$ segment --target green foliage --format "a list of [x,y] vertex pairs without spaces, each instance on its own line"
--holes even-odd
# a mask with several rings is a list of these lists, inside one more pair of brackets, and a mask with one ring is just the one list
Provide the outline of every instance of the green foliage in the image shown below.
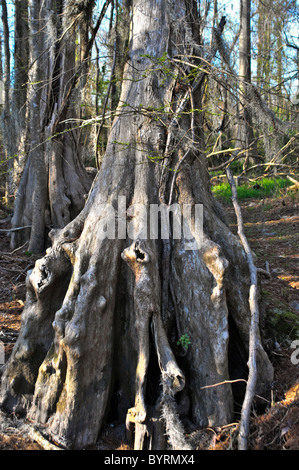
[[[264,178],[256,182],[252,182],[241,185],[237,187],[238,198],[241,200],[251,198],[262,198],[266,197],[277,196],[281,190],[286,188],[292,184],[288,179],[284,178]],[[212,191],[215,197],[223,198],[227,200],[231,199],[231,191],[229,183],[225,182],[212,187]],[[257,183],[259,187],[256,187]]]
[[191,343],[191,341],[189,335],[185,333],[181,337],[177,342],[177,345],[181,345],[185,350],[188,350],[188,348]]

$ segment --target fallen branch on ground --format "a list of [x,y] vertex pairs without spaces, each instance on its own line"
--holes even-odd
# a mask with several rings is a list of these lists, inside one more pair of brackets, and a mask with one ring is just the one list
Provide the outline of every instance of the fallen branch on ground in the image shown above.
[[201,389],[213,388],[222,385],[226,384],[230,384],[238,382],[248,382],[244,379],[237,379],[233,380],[226,380],[215,384],[204,386],[199,389],[203,390]]
[[247,259],[250,272],[250,279],[251,283],[249,293],[249,304],[251,315],[251,321],[249,339],[249,352],[248,367],[249,371],[246,390],[241,412],[241,416],[238,439],[238,446],[239,450],[247,450],[247,445],[249,430],[249,422],[252,402],[255,394],[256,380],[256,354],[258,333],[259,317],[258,294],[257,269],[253,260],[253,255],[246,237],[244,231],[243,219],[241,210],[237,198],[237,190],[232,173],[229,167],[226,170],[227,177],[232,191],[232,200],[237,218],[238,234],[247,256]]
[[51,443],[43,436],[42,436],[40,432],[35,429],[31,429],[29,434],[32,439],[40,445],[43,449],[48,450],[64,450]]
[[288,178],[291,182],[295,183],[287,189],[291,190],[294,189],[299,189],[299,182],[293,178],[288,175],[287,176],[287,180]]

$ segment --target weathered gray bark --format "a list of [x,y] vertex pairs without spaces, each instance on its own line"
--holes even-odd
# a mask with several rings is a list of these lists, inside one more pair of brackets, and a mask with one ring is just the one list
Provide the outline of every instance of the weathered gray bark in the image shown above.
[[249,91],[248,92],[248,87],[251,82],[251,32],[250,28],[251,22],[251,0],[240,0],[240,25],[239,48],[239,68],[240,90],[240,106],[239,110],[240,114],[239,118],[240,120],[238,127],[238,139],[237,146],[247,150],[244,166],[246,167],[250,157],[254,157],[256,154],[256,150],[253,146],[254,135],[253,134],[253,126],[251,112],[247,103]]
[[[64,228],[50,232],[52,246],[27,277],[27,296],[20,335],[2,378],[1,404],[4,409],[27,414],[33,421],[47,425],[47,432],[70,447],[78,449],[95,443],[111,408],[115,418],[126,421],[129,437],[135,428],[135,449],[165,447],[164,425],[173,448],[189,448],[179,424],[177,403],[184,403],[183,415],[191,419],[198,427],[228,424],[233,418],[233,395],[230,383],[209,387],[232,378],[245,378],[250,324],[250,311],[248,303],[250,276],[245,253],[240,242],[224,222],[210,191],[205,160],[192,147],[177,173],[165,170],[165,164],[174,169],[187,150],[180,131],[171,118],[170,110],[180,109],[187,93],[175,87],[174,75],[157,66],[157,60],[167,51],[169,56],[181,56],[192,47],[192,29],[186,20],[186,6],[185,1],[135,0],[133,4],[129,61],[126,66],[120,102],[119,114],[113,124],[105,157],[85,206],[79,215]],[[128,236],[111,239],[102,236],[108,222],[105,204],[110,203],[116,209],[116,231],[123,220],[143,230],[138,209],[168,200],[173,186],[172,201],[181,204],[203,204],[204,218],[203,242],[198,250],[186,250],[185,239],[157,240],[139,234],[134,241]],[[257,351],[259,393],[263,395],[272,379],[272,367],[260,342]],[[191,344],[187,352],[177,346],[178,332],[190,335]],[[126,207],[118,205],[120,197],[125,197]],[[191,128],[186,115],[181,125]],[[166,112],[157,117],[162,107]]]
[[[78,133],[65,124],[57,125],[54,136],[53,125],[62,106],[66,99],[66,94],[70,99],[69,86],[76,71],[75,58],[75,35],[74,28],[69,28],[68,6],[70,2],[65,3],[60,0],[48,0],[44,2],[37,0],[31,0],[29,4],[30,32],[30,84],[28,109],[29,117],[29,127],[28,131],[30,143],[26,164],[16,196],[14,216],[12,220],[12,227],[33,226],[29,229],[12,233],[11,246],[16,247],[29,240],[29,251],[40,253],[44,250],[46,241],[46,227],[61,228],[72,220],[84,206],[84,197],[90,188],[91,182],[78,155]],[[74,118],[79,114],[69,99],[67,111],[61,117],[62,121],[70,116]]]

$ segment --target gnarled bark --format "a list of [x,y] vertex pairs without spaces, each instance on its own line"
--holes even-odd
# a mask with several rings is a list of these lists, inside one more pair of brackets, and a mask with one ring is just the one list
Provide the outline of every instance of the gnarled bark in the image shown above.
[[79,133],[63,122],[53,130],[53,125],[62,107],[68,110],[59,116],[61,121],[69,117],[75,118],[78,114],[78,109],[70,100],[70,90],[73,77],[78,72],[75,55],[75,22],[71,28],[68,23],[70,3],[59,0],[29,0],[30,50],[29,89],[28,110],[29,120],[27,139],[31,142],[16,197],[12,227],[32,226],[29,230],[13,232],[11,240],[12,249],[29,240],[28,250],[37,253],[42,253],[46,245],[46,238],[49,227],[62,228],[74,218],[83,208],[86,194],[90,190],[91,182],[79,157]]
[[[228,423],[233,419],[233,392],[228,378],[247,378],[246,366],[250,324],[250,311],[248,303],[250,276],[245,252],[238,238],[232,234],[210,192],[206,162],[192,147],[189,157],[183,161],[172,186],[174,172],[165,173],[164,166],[175,168],[181,155],[186,155],[186,147],[179,128],[173,123],[169,129],[170,110],[181,105],[186,95],[175,88],[173,75],[156,66],[156,61],[166,52],[171,56],[187,53],[192,47],[192,29],[186,20],[185,1],[135,0],[133,4],[130,55],[125,71],[118,115],[113,124],[105,157],[84,208],[78,216],[64,228],[51,232],[52,246],[28,276],[28,291],[20,336],[2,378],[1,403],[4,409],[28,413],[31,420],[46,425],[48,433],[72,448],[82,448],[95,443],[105,421],[113,409],[114,417],[127,423],[128,435],[132,437],[135,428],[135,448],[163,448],[166,444],[163,435],[166,428],[171,446],[176,449],[188,448],[179,419],[183,414],[199,426],[216,426]],[[181,206],[203,204],[203,236],[195,234],[199,249],[189,249],[186,238],[155,239],[148,236],[149,217],[145,217],[143,208],[149,211],[150,205],[168,201],[171,186],[174,190],[172,200]],[[272,379],[272,365],[259,342],[257,353],[259,394],[263,394]],[[191,342],[187,352],[178,347],[178,332],[189,335]],[[188,118],[184,118],[185,134],[190,137]],[[109,237],[114,230],[114,218],[108,217],[111,212],[115,214],[116,237]],[[164,113],[156,120],[158,111],[163,105]],[[128,229],[123,233],[123,221]],[[219,386],[207,387],[222,382]]]

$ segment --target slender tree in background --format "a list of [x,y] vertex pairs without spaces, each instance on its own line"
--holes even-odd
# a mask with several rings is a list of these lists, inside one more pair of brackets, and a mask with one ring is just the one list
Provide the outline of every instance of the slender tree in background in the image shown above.
[[[2,16],[4,47],[5,66],[4,67],[4,108],[3,112],[2,119],[5,125],[9,128],[11,124],[11,120],[10,101],[9,97],[11,80],[10,77],[10,51],[9,36],[8,17],[6,1],[5,0],[1,0]],[[14,140],[14,134],[4,132],[4,146],[6,155],[6,159],[8,163],[8,168],[12,167],[11,166],[11,161],[9,157],[12,145],[12,141]],[[8,182],[6,189],[6,200],[7,198],[7,193],[9,192],[9,188],[10,184]]]
[[[84,197],[90,187],[91,183],[80,158],[79,134],[66,121],[70,116],[74,119],[80,116],[80,107],[76,101],[76,92],[85,85],[79,78],[86,75],[87,61],[91,46],[87,41],[86,31],[90,25],[93,2],[86,2],[83,8],[73,1],[51,0],[44,2],[37,0],[30,0],[29,5],[29,25],[30,57],[28,103],[28,134],[27,139],[30,144],[26,161],[16,196],[12,228],[26,227],[14,232],[11,239],[12,247],[19,246],[29,239],[28,251],[39,253],[43,251],[46,243],[47,227],[63,227],[80,212],[84,205]],[[76,58],[76,30],[80,24],[81,31],[81,58]]]
[[[108,42],[108,47],[110,54],[110,78],[107,87],[106,93],[103,99],[102,112],[101,114],[102,118],[96,129],[96,157],[97,167],[100,167],[101,156],[103,155],[103,146],[107,141],[107,130],[111,127],[118,104],[120,95],[121,84],[123,76],[123,72],[128,50],[128,45],[130,29],[130,14],[131,0],[127,0],[120,2],[112,0],[109,25]],[[99,78],[99,70],[98,68],[97,81]],[[97,56],[99,56],[99,49],[97,49]],[[99,95],[97,97],[97,108],[98,104]],[[108,114],[110,118],[104,118]],[[96,86],[99,86],[98,81]]]
[[[136,449],[164,449],[166,431],[171,448],[190,449],[179,419],[188,417],[196,427],[220,425],[232,422],[234,410],[234,399],[241,403],[244,392],[241,381],[231,385],[230,379],[246,379],[250,323],[249,293],[250,275],[245,253],[240,242],[226,224],[221,210],[211,195],[206,162],[201,148],[200,107],[205,82],[217,49],[216,37],[221,36],[225,23],[223,18],[214,30],[209,50],[201,60],[191,61],[200,47],[198,29],[199,19],[196,2],[192,0],[132,0],[130,42],[117,113],[112,126],[104,158],[86,203],[79,215],[64,227],[50,232],[52,245],[27,276],[27,295],[20,335],[2,377],[0,397],[2,409],[29,416],[31,421],[45,426],[45,432],[71,448],[79,449],[95,443],[106,420],[113,419],[124,422]],[[162,236],[150,237],[149,210],[157,207],[173,213],[175,202],[182,212],[185,205],[203,207],[203,237],[195,233],[197,248],[189,249],[186,231],[182,237],[172,232],[174,225],[161,223]],[[257,395],[265,394],[272,380],[273,370],[259,337],[256,345],[257,363]],[[33,19],[38,14],[41,28],[48,12],[32,9]],[[191,230],[189,217],[184,217],[183,225]],[[36,67],[40,59],[36,50]]]
[[240,108],[239,110],[240,114],[239,118],[240,120],[238,128],[238,138],[239,142],[236,143],[243,149],[247,149],[245,157],[245,167],[248,163],[249,156],[253,156],[255,151],[252,146],[253,144],[253,125],[251,113],[248,104],[248,87],[251,82],[251,4],[251,0],[240,0],[240,25],[239,48],[239,68],[240,90]]
[[2,115],[2,131],[4,147],[7,162],[6,181],[6,191],[5,198],[7,203],[12,203],[20,180],[24,165],[26,148],[27,126],[28,117],[26,104],[27,100],[29,56],[28,15],[28,0],[21,0],[15,4],[14,38],[13,39],[14,47],[13,54],[14,74],[11,74],[11,54],[10,50],[11,44],[9,32],[8,13],[6,2],[2,1],[2,20],[4,36],[5,66],[5,94],[4,107]]
[[[257,2],[257,52],[256,63],[257,67],[256,78],[256,85],[264,101],[271,110],[274,111],[276,116],[285,122],[294,120],[291,96],[295,91],[289,85],[295,77],[296,73],[294,59],[288,54],[286,46],[288,42],[287,38],[290,30],[290,25],[295,25],[298,20],[296,17],[296,1],[292,0],[277,1],[275,0],[268,0],[264,2]],[[265,160],[272,163],[278,163],[283,162],[284,157],[280,150],[283,146],[287,138],[288,130],[277,129],[273,122],[267,123],[260,120],[260,126],[263,142]],[[294,129],[298,128],[297,124]]]

